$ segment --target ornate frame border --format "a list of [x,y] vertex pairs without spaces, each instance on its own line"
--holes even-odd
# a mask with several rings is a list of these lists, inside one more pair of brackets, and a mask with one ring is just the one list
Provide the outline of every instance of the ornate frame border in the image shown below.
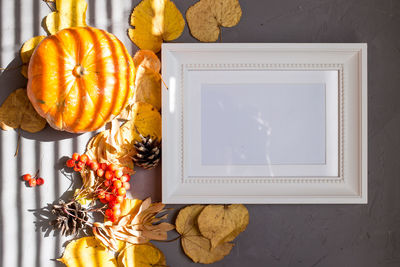
[[[163,44],[162,53],[163,77],[170,89],[162,89],[163,107],[163,144],[162,197],[164,203],[367,203],[367,44]],[[184,177],[184,101],[185,71],[190,70],[226,70],[337,70],[339,74],[338,110],[339,126],[338,139],[339,177],[272,177],[268,176],[254,177]],[[176,106],[174,114],[168,113],[169,103],[172,98]],[[252,55],[255,50],[265,56],[260,58]],[[212,56],[207,55],[211,52]]]

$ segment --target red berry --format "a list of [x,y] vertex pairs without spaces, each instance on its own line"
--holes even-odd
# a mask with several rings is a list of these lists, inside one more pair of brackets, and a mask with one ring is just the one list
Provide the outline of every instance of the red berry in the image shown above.
[[114,176],[117,178],[121,178],[123,175],[123,171],[120,169],[118,169],[114,172]]
[[88,156],[85,154],[84,154],[79,157],[79,161],[85,163],[89,160]]
[[105,171],[107,168],[107,164],[105,163],[101,163],[100,166],[101,169]]
[[120,203],[119,203],[115,201],[112,203],[114,203],[112,209],[114,210],[118,209],[119,211],[121,207]]
[[111,180],[113,177],[113,172],[108,170],[108,171],[105,172],[105,177],[107,180]]
[[120,180],[116,180],[113,182],[113,186],[116,188],[121,188],[122,186],[122,182]]
[[32,178],[31,174],[26,174],[22,176],[22,177],[24,181],[28,181]]
[[100,202],[104,204],[108,203],[106,199],[105,198],[101,198],[103,199],[100,199]]
[[36,184],[39,185],[39,186],[44,184],[44,179],[40,177],[36,179]]
[[107,188],[111,186],[111,182],[108,180],[106,180],[103,182],[105,187]]
[[76,163],[76,167],[77,166],[80,168],[84,168],[85,164],[84,162],[79,161]]
[[117,196],[115,200],[117,203],[122,203],[124,199],[124,197],[122,196]]
[[109,194],[105,194],[105,198],[104,199],[108,202],[112,201],[111,200],[111,195]]
[[125,175],[122,175],[120,179],[122,183],[123,182],[130,182],[128,181],[132,178],[127,174],[123,174]]
[[104,174],[104,170],[102,169],[97,169],[96,174],[98,175],[96,176],[102,177]]
[[76,165],[73,169],[74,169],[74,171],[78,172],[82,171],[82,168]]
[[97,171],[99,167],[98,163],[95,161],[91,161],[89,165],[90,169],[93,171]]
[[130,188],[130,184],[128,182],[124,182],[123,185],[123,187],[127,190],[131,189]]
[[35,187],[37,184],[36,179],[31,178],[28,182],[30,187]]
[[113,210],[112,209],[108,209],[105,211],[105,214],[107,217],[111,217],[113,214]]
[[69,159],[68,161],[67,159],[66,165],[67,167],[72,168],[75,166],[75,160],[71,159]]
[[111,163],[112,164],[108,165],[107,169],[110,171],[114,172],[115,171],[118,169],[116,165]]
[[116,218],[116,217],[112,215],[113,216],[109,217],[109,220],[113,223],[117,222],[118,218]]
[[123,187],[119,188],[118,187],[117,194],[120,196],[122,196],[126,194],[126,189]]
[[72,158],[74,161],[78,161],[80,156],[78,153],[73,153]]

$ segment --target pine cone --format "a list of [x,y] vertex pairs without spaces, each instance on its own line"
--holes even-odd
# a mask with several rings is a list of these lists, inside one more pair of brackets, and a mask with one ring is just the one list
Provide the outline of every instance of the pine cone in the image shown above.
[[67,203],[60,199],[59,204],[54,204],[51,212],[57,216],[57,218],[50,222],[54,229],[59,229],[61,232],[61,234],[66,236],[75,234],[85,226],[88,219],[88,213],[87,209],[83,207],[80,203],[75,201]]
[[134,146],[136,150],[136,154],[133,156],[133,160],[136,165],[145,169],[151,169],[155,167],[159,164],[161,156],[161,143],[156,139],[153,140],[149,135],[145,137],[140,134],[141,142],[135,141]]

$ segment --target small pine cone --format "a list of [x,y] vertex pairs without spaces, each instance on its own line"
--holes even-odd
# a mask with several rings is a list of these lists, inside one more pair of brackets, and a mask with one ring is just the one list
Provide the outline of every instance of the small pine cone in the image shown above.
[[133,160],[136,165],[145,169],[150,169],[154,168],[159,164],[161,157],[161,143],[155,139],[154,140],[149,136],[144,137],[140,134],[141,142],[135,141],[134,146],[136,150],[136,154],[133,156]]
[[88,212],[80,203],[75,201],[66,203],[61,199],[58,204],[54,204],[52,208],[51,212],[57,216],[57,218],[49,223],[55,228],[53,229],[57,229],[61,231],[61,234],[66,236],[75,234],[85,226],[88,219]]

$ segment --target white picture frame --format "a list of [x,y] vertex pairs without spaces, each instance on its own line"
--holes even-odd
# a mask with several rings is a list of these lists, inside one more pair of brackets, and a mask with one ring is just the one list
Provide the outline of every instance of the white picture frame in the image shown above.
[[162,48],[162,77],[165,82],[162,92],[162,202],[169,204],[212,203],[247,203],[251,204],[294,203],[367,203],[367,44],[360,43],[350,44],[253,44],[243,43],[231,44],[215,43],[211,44],[197,43],[183,44],[163,43]]

